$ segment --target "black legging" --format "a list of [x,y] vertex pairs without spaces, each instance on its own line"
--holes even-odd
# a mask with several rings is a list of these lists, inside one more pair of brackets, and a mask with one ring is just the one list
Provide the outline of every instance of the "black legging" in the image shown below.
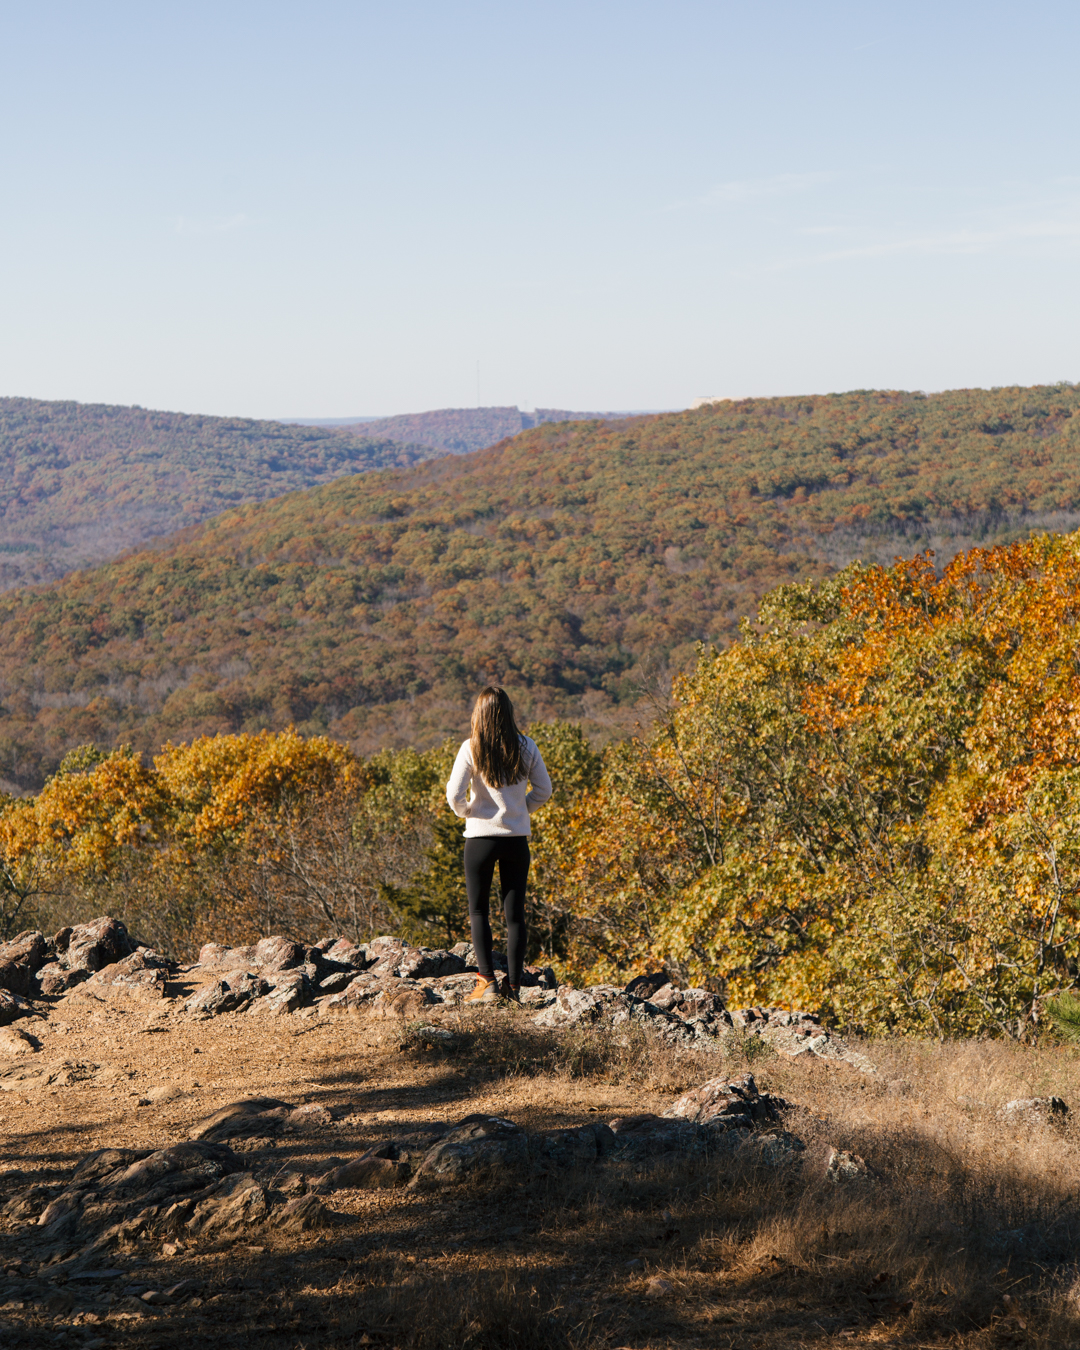
[[526,948],[525,893],[530,861],[529,842],[527,836],[483,836],[464,840],[464,865],[472,939],[480,975],[488,979],[494,978],[492,959],[492,937],[489,919],[489,900],[495,865],[499,864],[501,890],[507,931],[507,958],[510,983],[516,987],[521,984]]

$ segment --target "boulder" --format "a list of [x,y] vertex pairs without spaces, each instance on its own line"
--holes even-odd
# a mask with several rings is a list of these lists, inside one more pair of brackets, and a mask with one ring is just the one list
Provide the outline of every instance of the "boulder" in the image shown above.
[[0,988],[24,997],[35,996],[39,991],[36,977],[39,970],[49,959],[50,951],[43,934],[33,930],[26,930],[0,946]]
[[724,1077],[713,1078],[699,1087],[685,1093],[663,1112],[664,1118],[680,1118],[699,1124],[710,1124],[719,1129],[738,1128],[748,1129],[757,1124],[778,1120],[787,1103],[783,1099],[759,1092],[753,1075],[747,1074],[732,1081]]
[[366,947],[357,945],[347,938],[338,937],[323,939],[315,944],[315,948],[327,962],[335,965],[348,966],[358,971],[366,968],[369,962]]
[[[184,1227],[189,1234],[198,1236],[241,1234],[247,1231],[252,1224],[260,1222],[267,1217],[270,1208],[266,1192],[251,1173],[245,1172],[225,1178],[211,1194],[197,1204]],[[306,1197],[301,1197],[288,1204],[300,1204]]]
[[188,1128],[188,1139],[218,1142],[231,1138],[268,1136],[279,1133],[284,1129],[289,1116],[295,1107],[291,1104],[276,1099],[260,1097],[240,1100],[224,1107]]
[[458,1181],[481,1173],[502,1172],[526,1166],[529,1159],[529,1138],[519,1126],[504,1118],[479,1114],[464,1118],[427,1151],[418,1169],[416,1180]]
[[275,1212],[273,1218],[276,1226],[297,1231],[306,1231],[330,1226],[334,1221],[335,1216],[315,1194],[307,1194],[292,1198],[279,1210]]
[[408,1181],[410,1172],[409,1163],[396,1158],[396,1148],[391,1144],[378,1146],[322,1175],[314,1184],[314,1190],[324,1194],[343,1189],[395,1188],[403,1185]]
[[737,1148],[746,1137],[745,1131],[738,1128],[729,1128],[715,1121],[703,1124],[680,1118],[660,1116],[649,1113],[614,1118],[609,1124],[617,1145],[615,1160],[640,1162],[675,1154],[687,1156],[706,1155]]
[[50,962],[40,968],[37,974],[38,987],[42,996],[51,998],[61,996],[69,990],[89,978],[90,972],[86,970],[69,970],[57,962]]
[[407,980],[396,982],[387,981],[372,1003],[372,1009],[382,1016],[409,1019],[421,1016],[438,1000],[429,988]]
[[639,998],[656,1002],[654,996],[665,987],[672,987],[669,974],[665,971],[661,971],[636,977],[625,986],[625,992]]
[[293,1013],[310,1002],[310,983],[307,975],[303,969],[286,969],[278,971],[269,971],[269,991],[261,998],[252,1003],[252,1011],[261,1010],[273,1015],[281,1015]]
[[541,1171],[562,1171],[591,1164],[614,1153],[618,1146],[616,1136],[609,1126],[600,1121],[580,1127],[547,1132],[538,1136],[534,1143],[533,1156]]
[[[136,948],[123,923],[109,916],[104,916],[88,923],[61,930],[56,939],[60,964],[69,970],[93,973],[132,954]],[[61,941],[64,947],[60,952]]]
[[0,1026],[5,1026],[19,1019],[35,1015],[35,1010],[32,1004],[25,999],[5,989],[0,989]]
[[99,969],[82,982],[79,988],[81,993],[105,992],[111,990],[119,990],[126,993],[140,993],[159,998],[164,997],[172,963],[148,948],[140,947],[129,955]]
[[270,983],[261,977],[250,972],[244,972],[230,976],[229,980],[218,980],[193,994],[184,1004],[186,1011],[202,1018],[209,1018],[242,1009],[255,1000],[269,993],[271,989]]
[[1016,1099],[1008,1102],[1000,1108],[997,1114],[999,1119],[1009,1124],[1020,1125],[1059,1125],[1064,1123],[1069,1114],[1069,1109],[1063,1099],[1056,1097],[1044,1097],[1040,1098]]

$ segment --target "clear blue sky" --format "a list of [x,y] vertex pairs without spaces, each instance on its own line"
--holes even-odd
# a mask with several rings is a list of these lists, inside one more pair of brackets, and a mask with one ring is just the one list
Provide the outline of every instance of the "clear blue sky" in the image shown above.
[[1040,3],[627,2],[384,3],[0,0],[0,393],[256,416],[382,414],[475,404],[478,360],[481,402],[593,409],[682,407],[695,397],[1080,380],[1080,4]]

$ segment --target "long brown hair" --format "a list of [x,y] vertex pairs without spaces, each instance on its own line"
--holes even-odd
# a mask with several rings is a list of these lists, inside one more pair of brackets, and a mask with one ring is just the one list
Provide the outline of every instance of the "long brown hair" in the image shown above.
[[504,690],[493,686],[487,686],[479,693],[472,715],[470,740],[473,765],[488,786],[497,788],[518,782],[526,776],[523,738],[516,724],[512,702]]

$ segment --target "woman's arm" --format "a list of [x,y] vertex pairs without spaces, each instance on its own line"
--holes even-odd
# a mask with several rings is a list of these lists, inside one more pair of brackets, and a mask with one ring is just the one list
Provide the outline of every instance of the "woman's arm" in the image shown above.
[[526,798],[526,807],[531,814],[551,798],[553,788],[549,775],[538,747],[529,768],[528,773],[531,789]]
[[457,816],[464,818],[467,814],[467,794],[472,775],[472,766],[469,751],[469,743],[465,742],[460,748],[455,760],[446,788],[446,797],[449,805]]

